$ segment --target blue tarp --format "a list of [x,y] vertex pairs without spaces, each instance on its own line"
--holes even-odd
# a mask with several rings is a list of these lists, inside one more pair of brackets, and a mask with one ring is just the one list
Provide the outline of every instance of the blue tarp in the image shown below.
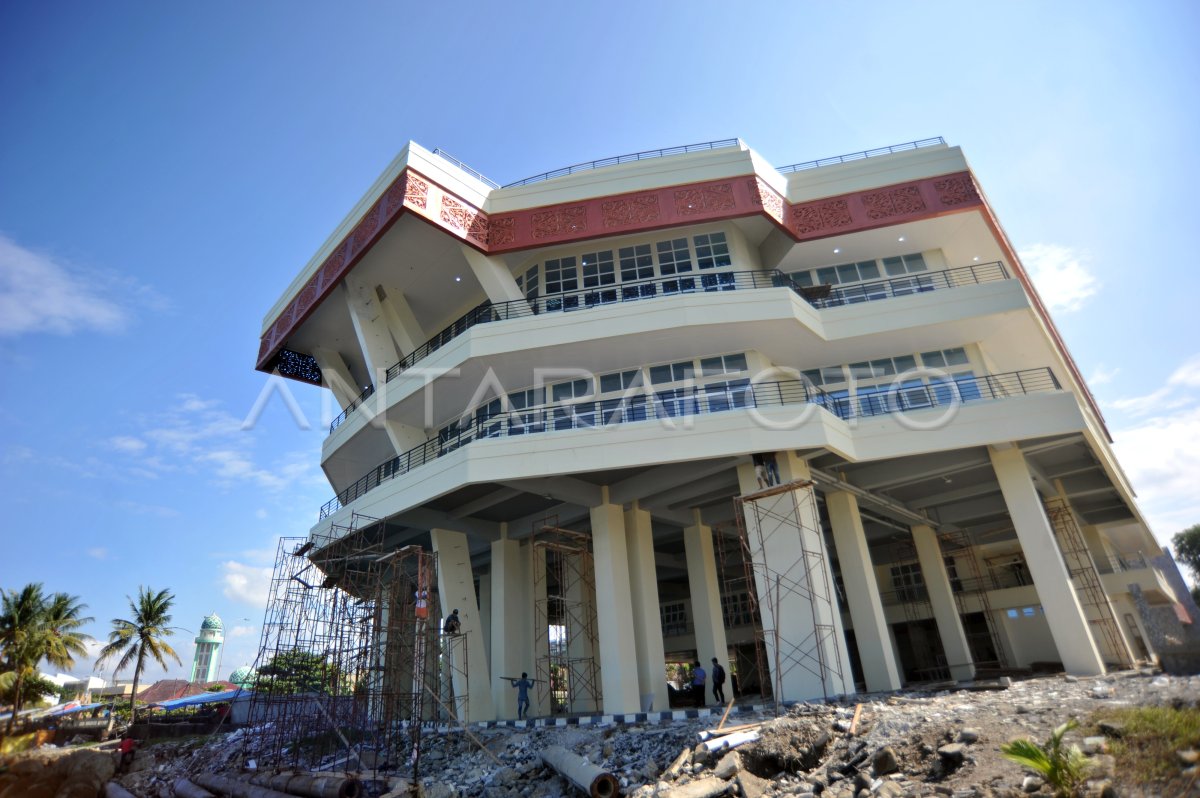
[[150,706],[168,710],[174,710],[189,706],[232,701],[240,695],[249,696],[251,691],[243,690],[230,690],[217,693],[202,693],[197,695],[155,703]]
[[54,710],[48,713],[48,716],[60,716],[89,710],[104,706],[104,703],[94,703],[85,705],[78,706],[67,709]]

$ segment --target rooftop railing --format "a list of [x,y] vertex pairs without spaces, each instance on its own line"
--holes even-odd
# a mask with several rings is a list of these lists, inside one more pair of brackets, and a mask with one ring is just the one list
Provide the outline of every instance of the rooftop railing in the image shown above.
[[[847,286],[802,286],[789,276],[779,271],[730,271],[692,272],[648,280],[616,283],[525,300],[516,300],[494,304],[486,302],[468,312],[386,370],[385,379],[387,383],[477,325],[550,313],[575,312],[666,296],[781,287],[789,288],[813,306],[820,309],[1006,279],[1007,273],[1002,264],[997,262],[924,273],[864,284]],[[347,419],[361,403],[373,393],[366,391],[339,414],[330,426],[331,433]]]
[[580,172],[631,162],[735,146],[740,142],[734,138],[646,151],[610,157],[568,166],[504,185],[503,188],[518,187]]
[[856,396],[837,396],[803,379],[742,385],[693,386],[592,401],[556,403],[494,413],[479,413],[463,421],[452,433],[445,433],[380,464],[321,507],[319,519],[324,518],[387,481],[444,456],[476,440],[585,429],[605,428],[628,423],[658,420],[677,421],[684,418],[750,408],[810,404],[826,410],[843,419],[879,415],[1060,389],[1059,383],[1048,367],[1004,374],[950,378],[931,384],[893,383],[882,390],[875,388],[861,389]]
[[433,154],[439,156],[455,165],[461,170],[474,177],[494,189],[499,189],[501,186],[497,183],[453,156],[439,148],[435,148]]
[[781,173],[789,173],[860,160],[873,157],[945,144],[944,140],[941,136],[889,146],[794,164],[782,167],[777,170]]

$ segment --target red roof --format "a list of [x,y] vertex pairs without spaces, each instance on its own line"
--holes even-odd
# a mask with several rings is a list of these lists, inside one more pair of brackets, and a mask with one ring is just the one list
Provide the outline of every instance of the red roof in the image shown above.
[[238,686],[226,681],[220,680],[209,682],[204,681],[192,682],[177,679],[173,680],[168,679],[159,681],[138,693],[138,700],[145,703],[156,703],[172,699],[188,697],[207,692],[210,685],[220,685],[223,690],[229,690],[238,689]]

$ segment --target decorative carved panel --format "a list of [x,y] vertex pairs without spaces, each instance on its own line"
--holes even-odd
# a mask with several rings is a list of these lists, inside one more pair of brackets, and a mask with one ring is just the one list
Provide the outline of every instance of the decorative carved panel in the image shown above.
[[428,208],[429,184],[424,180],[408,171],[405,182],[404,202],[408,205],[424,210]]
[[783,222],[783,198],[761,179],[756,177],[748,182],[751,198],[755,204],[762,207],[767,213],[778,221]]
[[869,218],[877,220],[894,216],[905,215],[925,210],[926,206],[917,186],[912,185],[898,188],[888,189],[882,191],[868,192],[861,195],[863,204]]
[[602,213],[602,225],[606,228],[616,228],[655,223],[660,219],[659,197],[655,195],[649,194],[603,202],[601,207]]
[[853,222],[848,202],[844,199],[811,202],[793,207],[791,211],[791,226],[797,234],[807,234],[850,226]]
[[492,217],[489,221],[490,227],[488,241],[489,245],[496,246],[501,246],[513,243],[516,237],[516,217],[511,215],[506,217]]
[[587,220],[586,207],[581,205],[536,212],[531,217],[532,236],[536,239],[550,238],[584,232],[587,228]]
[[318,385],[322,385],[322,373],[315,359],[310,355],[300,353],[285,349],[281,349],[274,361],[272,371],[277,371],[282,376]]
[[725,183],[690,189],[679,190],[674,192],[676,212],[683,216],[731,210],[736,206],[731,184]]
[[939,196],[940,203],[944,206],[953,206],[968,203],[973,203],[982,201],[969,175],[961,175],[935,181],[933,185]]
[[486,245],[488,241],[488,221],[485,215],[477,209],[443,193],[440,217],[443,222],[479,243]]

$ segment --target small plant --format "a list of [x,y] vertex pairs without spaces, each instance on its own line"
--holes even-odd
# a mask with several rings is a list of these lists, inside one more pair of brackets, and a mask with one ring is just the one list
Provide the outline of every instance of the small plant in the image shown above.
[[1054,730],[1043,746],[1029,740],[1016,740],[1001,746],[1003,756],[1038,773],[1060,798],[1069,798],[1077,793],[1084,780],[1088,762],[1077,746],[1063,746],[1063,738],[1067,732],[1077,727],[1078,723],[1073,718]]

